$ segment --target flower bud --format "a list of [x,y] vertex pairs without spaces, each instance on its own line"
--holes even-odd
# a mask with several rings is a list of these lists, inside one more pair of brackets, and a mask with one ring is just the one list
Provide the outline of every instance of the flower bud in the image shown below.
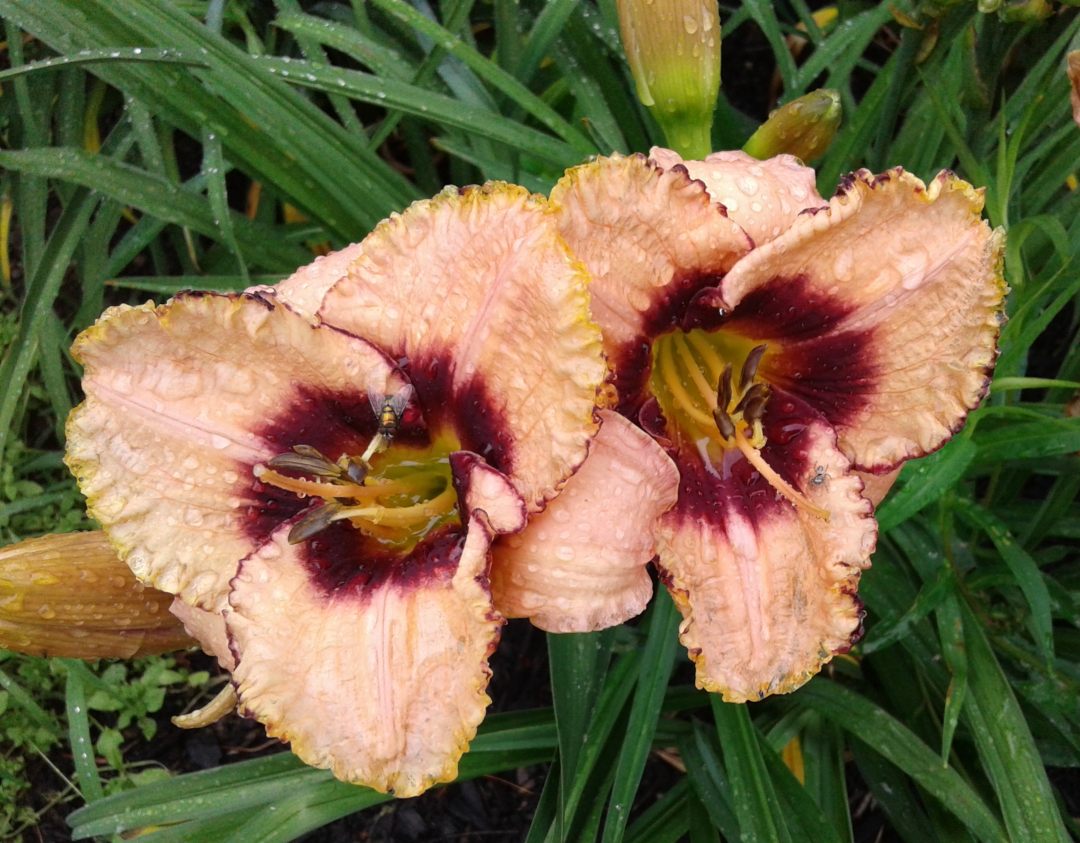
[[767,120],[744,145],[743,151],[761,161],[783,153],[791,154],[805,161],[810,161],[822,155],[828,148],[838,129],[842,112],[839,93],[831,89],[823,89],[805,95],[772,112]]
[[711,125],[720,83],[720,31],[717,0],[617,0],[623,41],[641,102],[647,106],[664,131],[669,146],[687,159],[702,159],[711,152]]
[[93,659],[100,658],[126,658],[170,651],[197,645],[184,631],[182,623],[168,611],[173,596],[141,584],[119,557],[101,531],[44,536],[0,549],[0,648],[39,656]]
[[999,14],[1002,19],[1009,22],[1038,23],[1046,19],[1053,13],[1053,9],[1047,0],[1007,0],[999,8]]

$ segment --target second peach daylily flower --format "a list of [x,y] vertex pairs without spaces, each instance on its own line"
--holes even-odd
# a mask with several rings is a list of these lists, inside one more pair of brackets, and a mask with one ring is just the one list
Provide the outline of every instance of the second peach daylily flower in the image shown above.
[[[332,769],[337,777],[407,797],[452,777],[487,708],[488,660],[504,620],[493,605],[486,575],[492,537],[522,529],[528,514],[541,510],[583,461],[597,428],[594,400],[606,374],[599,333],[587,310],[587,274],[560,237],[547,200],[506,184],[446,192],[385,221],[362,243],[320,260],[278,286],[237,295],[183,293],[164,305],[113,308],[75,342],[74,354],[85,365],[85,400],[68,422],[68,462],[113,545],[140,579],[177,596],[173,610],[231,672],[239,707],[311,764]],[[398,419],[372,408],[371,396],[408,396]]]
[[759,162],[740,152],[715,153],[703,161],[685,161],[669,150],[653,149],[651,156],[603,158],[569,171],[552,193],[562,235],[595,276],[589,292],[617,393],[589,458],[556,501],[521,533],[499,539],[493,554],[492,582],[496,605],[505,615],[529,617],[543,628],[562,631],[594,629],[637,613],[652,590],[641,565],[657,552],[660,572],[684,618],[679,635],[697,666],[697,683],[735,703],[796,689],[858,637],[863,612],[855,592],[878,535],[873,509],[903,461],[930,453],[947,442],[988,389],[1006,289],[1001,276],[1003,237],[981,221],[982,193],[945,171],[927,185],[898,168],[875,177],[863,170],[847,178],[829,203],[817,196],[813,172],[789,155]]

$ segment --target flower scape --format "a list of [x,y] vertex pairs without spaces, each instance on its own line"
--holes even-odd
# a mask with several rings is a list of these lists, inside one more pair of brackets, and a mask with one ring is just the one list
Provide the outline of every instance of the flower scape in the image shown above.
[[238,294],[182,293],[162,306],[113,307],[74,343],[87,399],[69,419],[67,461],[114,547],[141,581],[176,596],[171,610],[233,676],[229,690],[188,726],[240,708],[307,762],[346,780],[407,797],[452,778],[488,706],[488,662],[506,617],[524,617],[551,632],[597,631],[640,614],[652,595],[651,561],[683,614],[680,636],[697,668],[697,684],[735,703],[794,690],[859,638],[862,610],[855,592],[877,538],[873,510],[904,461],[931,453],[950,439],[988,389],[1006,289],[1001,276],[1003,237],[981,220],[982,193],[946,172],[927,185],[901,170],[850,175],[829,203],[817,196],[813,171],[788,155],[761,162],[735,151],[692,162],[656,148],[649,155],[602,157],[569,171],[548,199],[502,183],[446,191],[382,222],[366,240],[304,266],[283,283]]

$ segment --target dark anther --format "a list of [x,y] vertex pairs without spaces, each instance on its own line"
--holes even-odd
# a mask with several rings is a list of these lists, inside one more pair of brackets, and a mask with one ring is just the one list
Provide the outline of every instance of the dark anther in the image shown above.
[[729,362],[725,368],[718,387],[717,400],[718,407],[726,413],[732,397],[732,367]]
[[760,395],[748,401],[743,411],[743,419],[751,423],[762,418],[768,398],[767,394],[763,396]]
[[331,462],[319,451],[311,446],[300,444],[293,446],[293,451],[298,454],[304,456],[322,460],[325,462]]
[[725,410],[722,406],[718,406],[713,412],[713,418],[722,436],[726,439],[730,439],[735,436],[736,429],[735,425]]
[[739,386],[740,391],[746,390],[748,384],[752,383],[757,371],[761,359],[767,348],[767,344],[762,344],[751,350],[746,359],[741,370]]
[[734,411],[736,413],[743,411],[748,407],[751,401],[761,398],[763,402],[768,400],[771,394],[771,387],[767,384],[762,383],[752,385],[745,393],[739,402]]
[[284,453],[269,460],[267,464],[270,468],[292,470],[300,473],[331,478],[341,477],[342,471],[340,467],[320,456],[316,457],[294,453]]
[[361,485],[364,483],[368,470],[369,469],[356,459],[350,458],[347,463],[346,472],[349,478],[354,484]]
[[329,502],[314,509],[304,516],[291,528],[288,538],[289,544],[298,544],[308,539],[330,526],[333,516],[342,509],[342,504],[335,502]]

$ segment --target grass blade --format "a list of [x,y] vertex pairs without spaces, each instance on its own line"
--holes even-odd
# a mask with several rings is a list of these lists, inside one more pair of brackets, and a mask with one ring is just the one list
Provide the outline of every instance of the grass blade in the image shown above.
[[809,683],[798,692],[798,700],[808,705],[863,741],[878,753],[901,769],[956,815],[975,836],[986,843],[1006,843],[1009,839],[991,810],[976,793],[953,769],[942,766],[940,757],[911,731],[883,709],[858,694],[839,685],[819,678]]
[[70,744],[83,798],[88,804],[100,800],[103,796],[102,785],[96,762],[93,742],[90,735],[88,713],[86,703],[86,687],[84,673],[89,671],[82,662],[66,659],[62,662],[67,666],[66,695],[66,705],[69,727]]
[[900,489],[894,492],[878,508],[876,512],[880,533],[884,534],[942,496],[959,481],[974,458],[978,448],[968,437],[959,436],[950,441],[944,448],[925,458],[908,462],[901,473],[901,480],[906,481]]
[[[221,235],[208,199],[172,183],[166,179],[109,158],[64,148],[13,152],[0,152],[0,165],[69,181],[89,187],[124,204],[138,208],[146,213],[194,230],[213,238]],[[230,211],[233,229],[238,243],[255,262],[269,270],[284,269],[291,271],[297,266],[311,262],[311,253],[299,247],[284,243],[272,229],[252,221],[235,211]]]
[[258,65],[269,74],[282,76],[299,85],[326,92],[338,92],[355,99],[397,109],[425,120],[504,143],[518,150],[552,162],[558,166],[568,167],[580,162],[581,154],[565,142],[478,107],[465,104],[456,99],[422,89],[409,84],[340,68],[319,66],[285,59],[263,58]]
[[743,843],[793,843],[762,754],[756,731],[751,721],[746,705],[725,703],[714,694],[710,699],[727,770],[732,784],[733,806],[741,830]]
[[612,791],[609,810],[602,839],[604,843],[618,843],[622,840],[635,794],[637,790],[652,743],[653,736],[678,647],[677,629],[680,616],[666,589],[659,589],[650,611],[649,630],[640,667],[640,671],[626,734],[618,761],[618,767]]
[[957,511],[965,520],[981,529],[991,540],[1013,574],[1029,605],[1036,640],[1048,665],[1053,665],[1054,649],[1051,604],[1046,585],[1035,561],[1021,545],[1015,541],[1004,524],[989,511],[966,499],[957,499],[956,504]]
[[1028,840],[1034,843],[1068,843],[1070,838],[1062,823],[1049,781],[1020,707],[988,643],[981,622],[962,601],[960,607],[969,668],[969,691],[963,714],[974,735],[982,759],[1000,800],[1006,827],[1013,840]]

